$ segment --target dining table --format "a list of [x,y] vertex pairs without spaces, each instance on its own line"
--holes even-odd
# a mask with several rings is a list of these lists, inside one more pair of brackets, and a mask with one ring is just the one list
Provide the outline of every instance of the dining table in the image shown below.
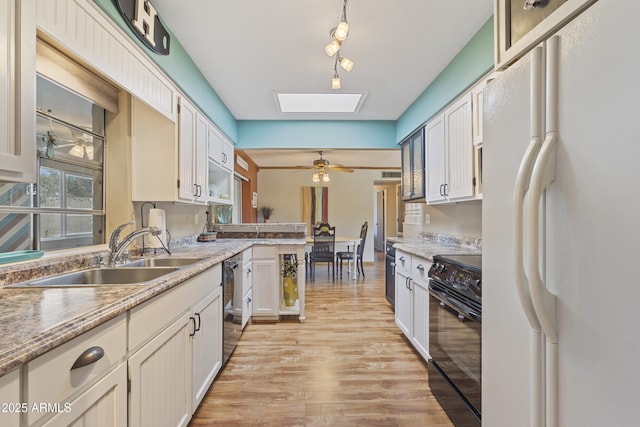
[[[356,253],[357,247],[361,240],[359,236],[335,236],[335,244],[341,243],[342,244],[346,243],[352,253],[352,259],[348,261],[348,274],[352,273],[351,272],[351,263],[353,259],[354,264],[353,273],[353,279],[357,279],[359,273],[357,268],[355,268]],[[313,245],[314,239],[312,235],[306,237],[306,245]]]

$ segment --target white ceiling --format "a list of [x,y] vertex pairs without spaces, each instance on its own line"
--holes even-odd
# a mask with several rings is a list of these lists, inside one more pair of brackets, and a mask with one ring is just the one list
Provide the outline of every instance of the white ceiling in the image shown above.
[[325,54],[324,47],[330,40],[329,30],[339,22],[343,1],[338,0],[151,0],[161,17],[237,120],[280,120],[303,119],[336,120],[397,120],[489,18],[493,12],[493,0],[348,0],[347,11],[350,32],[340,51],[356,63],[350,74],[338,68],[342,83],[341,93],[365,93],[364,101],[356,113],[336,114],[279,113],[274,92],[331,93],[334,59]]

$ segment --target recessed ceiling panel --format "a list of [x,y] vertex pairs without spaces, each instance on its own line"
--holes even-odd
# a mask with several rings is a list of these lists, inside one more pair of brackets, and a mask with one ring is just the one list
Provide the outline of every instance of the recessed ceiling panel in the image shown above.
[[355,113],[358,109],[364,96],[362,93],[276,93],[276,98],[280,112],[285,113]]

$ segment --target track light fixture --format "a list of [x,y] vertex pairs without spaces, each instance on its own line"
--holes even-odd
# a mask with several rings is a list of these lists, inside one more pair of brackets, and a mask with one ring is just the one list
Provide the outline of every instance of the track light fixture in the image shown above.
[[334,64],[334,71],[332,79],[332,89],[340,89],[341,85],[340,78],[337,71],[337,64],[339,63],[342,68],[348,72],[352,70],[354,66],[354,62],[346,57],[341,57],[339,53],[343,43],[348,36],[349,30],[349,25],[346,16],[346,12],[347,0],[343,0],[342,14],[338,25],[330,30],[330,35],[332,39],[325,47],[325,51],[329,57],[336,55],[336,58]]

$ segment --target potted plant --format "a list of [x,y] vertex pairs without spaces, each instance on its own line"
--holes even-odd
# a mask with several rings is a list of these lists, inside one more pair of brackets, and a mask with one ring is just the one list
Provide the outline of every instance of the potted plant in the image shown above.
[[268,223],[272,214],[274,210],[274,208],[268,206],[264,206],[260,208],[260,211],[264,219],[264,223]]
[[286,306],[294,306],[296,301],[298,298],[297,282],[296,275],[297,277],[298,264],[296,254],[284,254],[282,259],[281,268],[281,274],[283,278],[283,299]]

